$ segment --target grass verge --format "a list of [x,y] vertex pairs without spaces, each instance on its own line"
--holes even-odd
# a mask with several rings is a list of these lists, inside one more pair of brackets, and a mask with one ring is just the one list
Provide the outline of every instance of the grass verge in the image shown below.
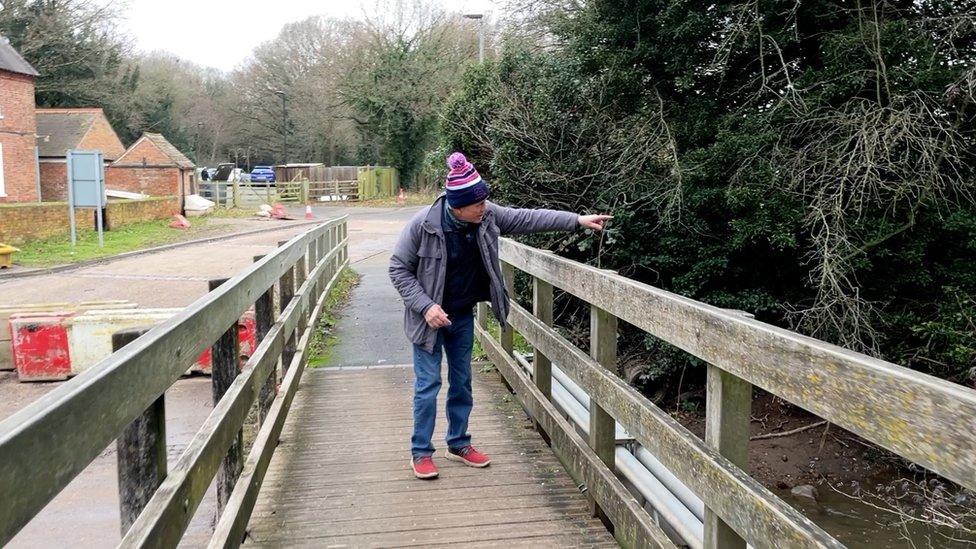
[[191,218],[191,227],[187,229],[174,229],[169,227],[170,219],[125,225],[104,233],[104,247],[99,247],[98,242],[97,231],[88,229],[79,229],[77,235],[77,245],[72,247],[69,235],[60,236],[38,240],[19,246],[22,251],[14,254],[14,263],[27,267],[42,267],[72,263],[111,256],[130,251],[192,239],[233,232],[235,227],[225,224],[211,224],[207,218]]
[[312,368],[327,366],[331,358],[331,354],[338,339],[334,332],[339,314],[349,302],[352,290],[360,283],[361,276],[352,269],[347,267],[340,274],[334,286],[330,291],[314,333],[309,344],[309,359],[307,365]]

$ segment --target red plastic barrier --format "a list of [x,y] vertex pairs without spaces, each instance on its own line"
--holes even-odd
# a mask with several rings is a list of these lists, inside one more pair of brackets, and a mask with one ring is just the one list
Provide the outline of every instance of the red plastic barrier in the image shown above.
[[71,374],[71,365],[67,330],[63,321],[76,313],[67,311],[39,313],[20,313],[11,315],[9,321],[13,362],[20,381],[66,380]]
[[[239,368],[243,367],[244,362],[251,356],[256,349],[257,345],[256,336],[256,324],[253,312],[247,311],[238,322],[238,328],[239,348],[241,357]],[[192,370],[194,372],[210,373],[212,369],[212,362],[211,349],[207,349],[198,358]]]

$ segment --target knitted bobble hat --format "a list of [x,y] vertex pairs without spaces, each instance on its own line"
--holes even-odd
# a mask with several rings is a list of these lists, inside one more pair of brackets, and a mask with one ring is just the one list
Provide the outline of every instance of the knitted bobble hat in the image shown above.
[[489,189],[487,184],[481,177],[475,168],[461,152],[454,152],[447,158],[447,164],[450,169],[446,181],[446,194],[449,205],[453,208],[459,208],[480,202],[487,199],[489,195]]

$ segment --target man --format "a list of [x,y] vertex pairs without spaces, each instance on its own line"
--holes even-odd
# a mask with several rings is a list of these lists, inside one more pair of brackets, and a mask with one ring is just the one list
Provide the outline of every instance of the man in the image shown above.
[[447,458],[475,467],[486,467],[491,459],[474,448],[467,430],[469,416],[473,405],[470,364],[474,329],[473,309],[477,302],[490,301],[495,318],[505,327],[509,306],[498,258],[498,237],[505,234],[521,234],[556,230],[571,231],[579,227],[600,230],[611,215],[578,215],[571,212],[506,208],[489,202],[489,187],[463,155],[456,151],[448,159],[449,171],[445,193],[430,206],[420,211],[402,232],[394,250],[389,269],[391,280],[403,299],[405,307],[404,331],[413,344],[415,380],[414,395],[414,427],[411,443],[413,473],[420,479],[436,478],[439,472],[432,459],[434,448],[431,441],[436,417],[436,400],[441,384],[442,349],[447,353],[449,386],[446,405],[448,419]]

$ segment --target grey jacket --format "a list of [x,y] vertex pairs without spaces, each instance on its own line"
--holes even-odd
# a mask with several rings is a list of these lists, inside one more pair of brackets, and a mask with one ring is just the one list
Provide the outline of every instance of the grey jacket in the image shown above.
[[[393,284],[402,297],[405,306],[404,330],[409,340],[431,353],[436,340],[437,330],[428,326],[424,314],[432,305],[441,303],[445,287],[447,247],[442,225],[442,211],[446,198],[442,195],[433,204],[418,212],[401,233],[390,261],[389,272]],[[578,215],[570,212],[550,210],[516,209],[501,206],[490,202],[478,230],[478,243],[489,278],[492,312],[501,325],[505,327],[509,306],[498,257],[498,239],[500,235],[521,234],[558,230],[571,231],[578,227]]]

